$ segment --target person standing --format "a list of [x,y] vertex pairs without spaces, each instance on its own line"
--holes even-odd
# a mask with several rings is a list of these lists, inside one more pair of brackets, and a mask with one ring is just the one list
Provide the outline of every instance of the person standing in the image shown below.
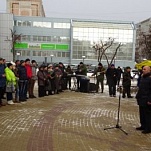
[[101,93],[103,93],[104,89],[104,79],[105,69],[102,64],[103,63],[99,63],[97,68],[95,69],[93,74],[92,75],[92,76],[96,75],[96,81],[97,79],[96,85],[97,89],[96,87],[96,92],[98,92],[99,88],[99,83],[101,83]]
[[123,72],[120,66],[118,66],[117,71],[117,83],[118,87],[120,84],[121,76],[123,73]]
[[144,66],[142,72],[142,76],[140,82],[138,91],[136,95],[137,103],[139,107],[139,114],[140,122],[141,126],[136,128],[136,130],[142,130],[142,133],[145,134],[151,133],[151,70],[149,66]]
[[[7,98],[7,102],[9,105],[14,104],[13,99],[13,93],[15,90],[16,84],[16,80],[17,80],[15,75],[13,71],[12,72],[13,68],[13,64],[12,63],[8,63],[6,69],[5,67],[6,81],[6,90]],[[8,92],[7,90],[7,86],[10,86],[12,89],[10,89]],[[15,89],[13,90],[13,87]]]
[[17,78],[16,85],[15,98],[15,102],[18,103],[19,101],[19,78],[18,71],[20,66],[20,62],[21,61],[17,60],[16,59],[15,64],[13,67],[13,71],[15,75]]
[[106,74],[107,79],[107,83],[109,87],[109,93],[110,97],[116,97],[116,91],[117,77],[117,70],[114,65],[115,64],[111,64],[111,66],[107,69]]
[[79,74],[80,78],[79,76],[80,80],[80,92],[87,92],[85,93],[89,92],[89,82],[90,80],[86,77],[87,75],[87,69],[86,65],[82,62],[80,62],[79,70]]
[[40,97],[44,97],[46,93],[45,94],[46,90],[45,92],[45,86],[46,76],[44,74],[44,65],[42,65],[39,67],[39,71],[37,72],[38,82],[38,96]]
[[67,85],[69,85],[69,87],[67,88],[71,89],[71,75],[73,75],[73,72],[70,65],[68,65],[66,69],[67,77]]
[[[26,59],[25,62],[25,66],[27,73],[28,82],[27,83],[27,90],[29,94],[29,97],[33,96],[32,95],[30,89],[31,91],[31,81],[32,73],[32,69],[30,63],[30,59]],[[26,94],[26,99],[28,99],[27,95],[27,91]]]
[[61,88],[60,89],[61,85],[60,83],[62,82],[60,82],[61,78],[63,75],[62,71],[60,70],[59,65],[56,65],[54,69],[55,79],[55,86],[56,92],[55,93],[59,94],[59,91]]
[[35,83],[38,78],[37,77],[37,72],[36,74],[37,70],[37,62],[34,60],[32,60],[31,63],[32,75],[30,81],[29,94],[29,98],[36,98],[36,96],[34,94],[34,87]]
[[2,99],[4,90],[6,83],[6,78],[4,68],[3,62],[3,58],[0,58],[0,106],[1,106],[5,105],[2,103]]
[[128,68],[127,66],[123,74],[123,84],[122,82],[123,88],[123,93],[122,97],[125,98],[125,94],[127,94],[127,98],[133,98],[131,95],[130,89],[131,87],[131,79],[133,79],[133,76],[132,78],[130,71],[131,73],[131,69],[128,65]]
[[80,62],[79,67],[79,74],[82,75],[86,76],[87,74],[87,68],[83,62]]
[[25,67],[25,62],[26,61],[22,60],[20,62],[20,68],[19,66],[18,71],[19,83],[18,81],[19,87],[19,100],[20,102],[25,101],[27,100],[26,96],[27,98],[27,87],[28,83],[27,85],[28,82],[27,71]]
[[48,64],[48,78],[49,82],[48,89],[48,95],[53,95],[55,92],[55,75],[54,71],[53,66],[51,63],[49,66]]
[[[6,85],[5,85],[2,91],[2,99],[6,99],[6,97],[4,97],[6,90]],[[7,66],[6,59],[3,59],[3,62],[4,70]]]

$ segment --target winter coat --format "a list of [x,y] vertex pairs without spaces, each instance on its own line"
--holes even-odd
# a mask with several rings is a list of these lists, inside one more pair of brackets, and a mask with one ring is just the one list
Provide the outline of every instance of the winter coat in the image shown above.
[[117,83],[117,75],[118,77],[117,69],[113,68],[115,69],[109,68],[108,68],[106,72],[106,75],[108,84],[113,83],[116,85]]
[[105,68],[101,67],[102,68],[97,67],[99,68],[96,68],[93,74],[94,75],[96,75],[97,80],[104,80]]
[[87,67],[85,65],[81,65],[80,67],[79,65],[79,74],[82,75],[87,75]]
[[5,74],[4,68],[4,65],[2,64],[0,64],[0,87],[4,87],[6,84],[6,78],[2,76]]
[[130,73],[130,72],[125,71],[123,74],[123,84],[124,88],[126,86],[131,86],[131,79],[133,79],[133,78]]
[[6,67],[5,70],[6,80],[6,84],[10,82],[13,82],[13,85],[16,86],[16,79],[17,81],[15,74],[14,73],[10,68]]
[[46,77],[45,76],[43,71],[39,70],[37,73],[38,81],[38,85],[41,86],[45,86]]
[[26,64],[25,67],[27,71],[27,75],[28,79],[31,79],[32,75],[32,69],[30,65],[28,64]]
[[21,66],[18,68],[18,72],[19,80],[28,80],[27,74],[27,70],[26,70],[25,66]]
[[37,72],[36,74],[37,70],[37,67],[33,66],[31,66],[32,71],[32,75],[31,79],[36,80],[37,80]]
[[136,97],[138,105],[143,106],[147,106],[147,103],[148,101],[151,102],[151,74],[149,73],[150,74],[143,75],[140,81],[139,89],[136,95]]

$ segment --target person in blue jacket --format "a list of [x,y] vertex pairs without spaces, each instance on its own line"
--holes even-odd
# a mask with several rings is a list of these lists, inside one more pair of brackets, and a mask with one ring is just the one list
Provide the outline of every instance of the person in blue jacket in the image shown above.
[[3,95],[2,97],[6,83],[6,78],[4,68],[5,70],[3,63],[3,58],[0,58],[0,106],[3,106],[2,101],[2,99]]

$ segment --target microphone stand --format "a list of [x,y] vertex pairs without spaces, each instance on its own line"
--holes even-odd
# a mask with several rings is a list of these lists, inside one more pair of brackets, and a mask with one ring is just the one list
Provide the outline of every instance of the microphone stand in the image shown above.
[[104,130],[112,129],[116,128],[120,130],[126,134],[127,135],[129,134],[121,128],[123,127],[119,125],[120,115],[120,106],[121,98],[121,94],[122,86],[119,86],[119,101],[118,106],[117,119],[117,123],[114,127],[104,128]]

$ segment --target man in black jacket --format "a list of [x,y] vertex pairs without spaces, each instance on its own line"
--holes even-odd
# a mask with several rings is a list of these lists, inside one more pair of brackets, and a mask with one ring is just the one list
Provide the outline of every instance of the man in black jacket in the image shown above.
[[106,74],[107,79],[107,83],[109,87],[109,93],[110,97],[116,97],[116,90],[117,78],[117,74],[118,76],[117,70],[114,65],[115,64],[111,64],[111,66],[107,69]]
[[123,84],[122,82],[123,86],[123,96],[121,97],[125,98],[125,92],[127,94],[127,98],[132,98],[130,90],[131,86],[131,79],[133,79],[133,76],[132,78],[130,71],[131,73],[131,69],[128,65],[128,68],[127,66],[123,74]]
[[139,108],[140,122],[141,126],[136,128],[136,130],[143,130],[142,133],[147,134],[147,133],[151,133],[151,70],[149,66],[144,66],[143,68],[143,72],[140,83],[138,92],[136,96],[137,102],[139,106]]
[[25,67],[25,62],[26,61],[22,60],[20,62],[20,67],[18,69],[19,83],[19,101],[26,101],[27,97],[26,99],[27,95],[27,86],[28,82],[27,71]]

